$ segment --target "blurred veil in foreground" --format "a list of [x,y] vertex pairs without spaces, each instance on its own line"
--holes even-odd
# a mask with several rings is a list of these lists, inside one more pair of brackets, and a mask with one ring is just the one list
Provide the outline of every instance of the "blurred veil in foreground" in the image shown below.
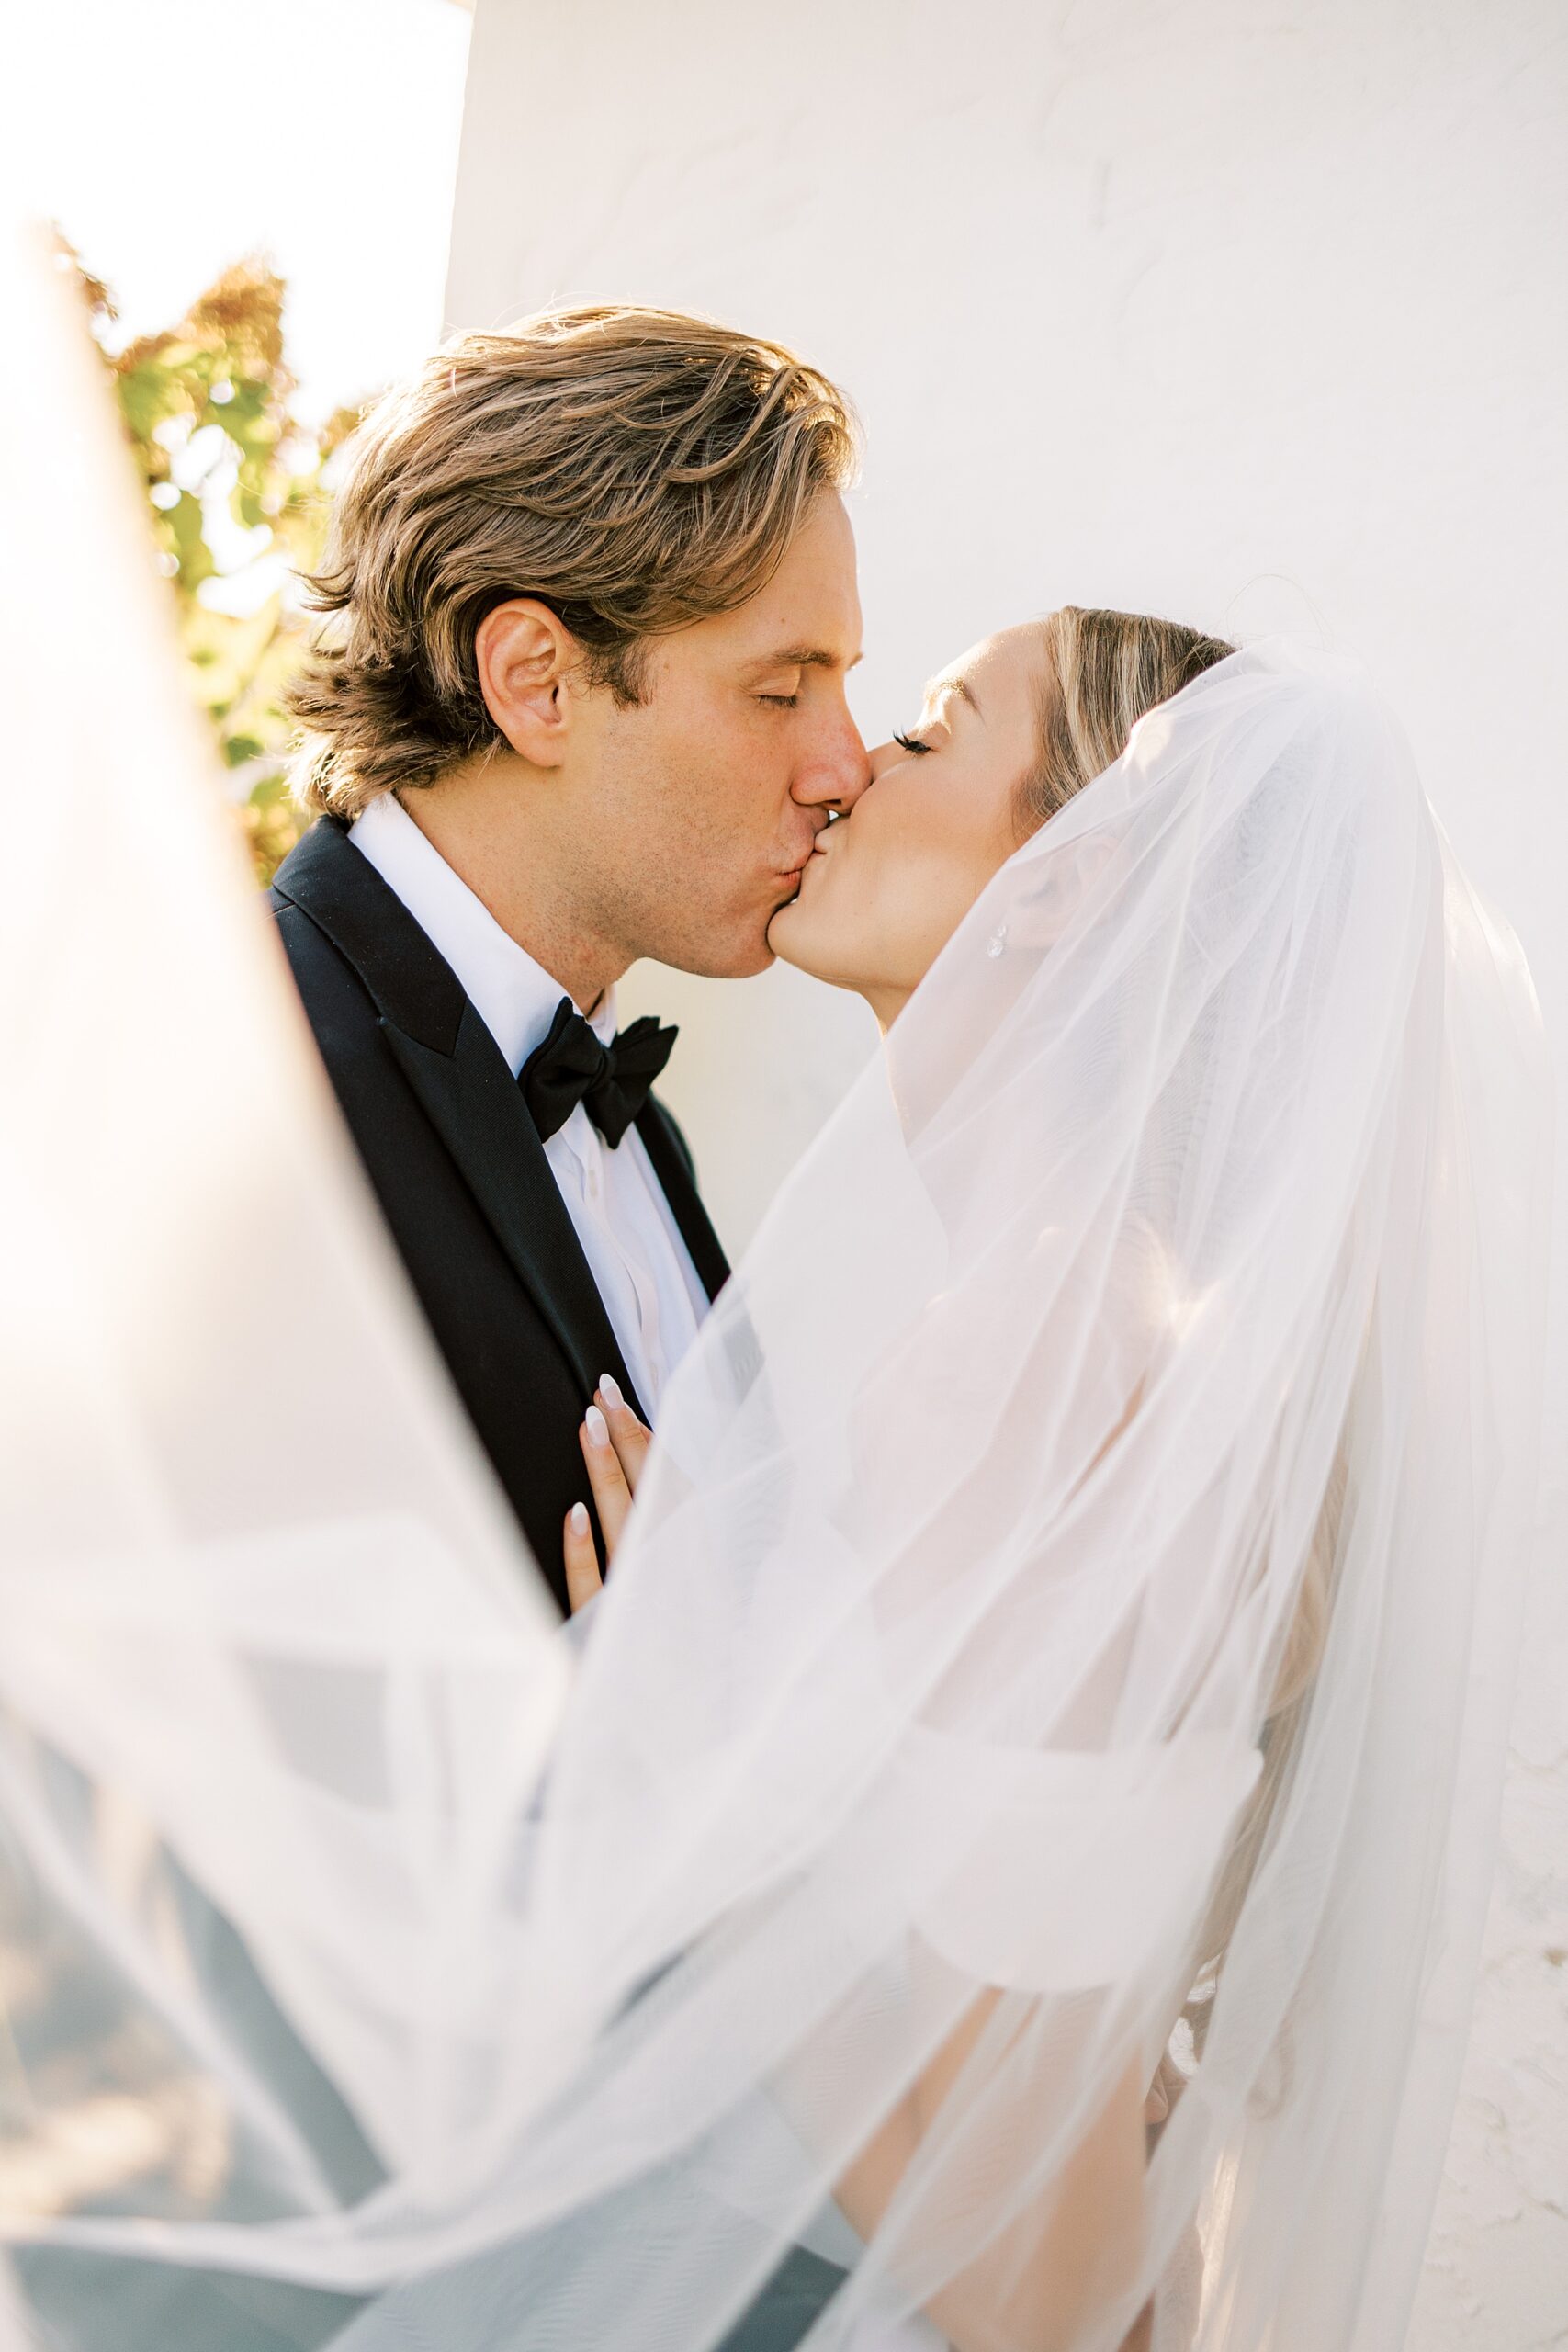
[[[434,1362],[342,1132],[186,708],[103,401],[42,266],[6,247],[0,297],[40,367],[6,377],[4,934],[0,1643],[0,2216],[20,2338],[82,2352],[339,2346],[346,2352],[677,2352],[761,2344],[771,2283],[802,2251],[837,2288],[804,2341],[859,2352],[922,2309],[963,2352],[1112,2352],[1151,2301],[1154,2352],[1367,2352],[1401,2344],[1449,2120],[1490,1864],[1538,1437],[1546,1086],[1529,975],[1451,863],[1393,722],[1349,666],[1275,648],[1235,656],[1140,725],[1128,752],[1003,869],[779,1202],[673,1386],[632,1538],[585,1626],[562,1634]],[[1168,2121],[1145,2130],[1145,2089],[1162,2064],[1175,2092]]]

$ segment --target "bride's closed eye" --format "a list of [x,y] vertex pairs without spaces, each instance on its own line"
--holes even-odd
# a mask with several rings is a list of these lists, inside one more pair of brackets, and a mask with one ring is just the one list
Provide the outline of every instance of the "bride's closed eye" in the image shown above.
[[892,739],[902,750],[910,754],[919,755],[930,752],[932,748],[930,744],[909,735],[895,730]]

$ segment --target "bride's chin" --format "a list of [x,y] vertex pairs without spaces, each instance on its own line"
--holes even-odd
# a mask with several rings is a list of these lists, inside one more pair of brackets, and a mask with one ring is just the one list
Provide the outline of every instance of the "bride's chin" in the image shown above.
[[798,897],[779,909],[773,917],[767,932],[767,944],[777,960],[800,969],[813,977],[821,977],[812,952],[812,925],[800,915]]
[[796,959],[791,949],[792,932],[795,928],[792,922],[798,901],[791,900],[775,911],[770,921],[766,934],[767,945],[777,959],[792,964]]

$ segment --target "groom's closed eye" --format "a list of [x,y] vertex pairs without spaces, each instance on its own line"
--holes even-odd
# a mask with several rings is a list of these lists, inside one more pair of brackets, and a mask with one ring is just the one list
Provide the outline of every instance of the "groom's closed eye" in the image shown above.
[[846,662],[829,651],[812,646],[790,647],[753,667],[748,687],[754,699],[764,707],[791,709],[798,704],[804,673],[813,668],[834,673],[854,667],[861,657]]
[[799,700],[804,663],[793,655],[782,655],[755,669],[746,689],[758,703],[767,707],[785,708],[795,707]]

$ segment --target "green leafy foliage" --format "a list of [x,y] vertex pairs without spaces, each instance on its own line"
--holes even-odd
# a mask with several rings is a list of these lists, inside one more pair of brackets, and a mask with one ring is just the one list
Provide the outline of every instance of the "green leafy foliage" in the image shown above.
[[296,418],[284,343],[284,281],[261,261],[241,261],[208,288],[183,319],[167,330],[122,344],[112,294],[61,238],[61,265],[74,273],[146,490],[150,525],[175,601],[193,690],[210,721],[259,876],[265,882],[297,838],[301,821],[288,795],[285,771],[293,730],[280,698],[304,654],[307,619],[299,580],[320,563],[330,508],[332,457],[358,422],[363,408],[341,409],[321,429],[308,430]]

